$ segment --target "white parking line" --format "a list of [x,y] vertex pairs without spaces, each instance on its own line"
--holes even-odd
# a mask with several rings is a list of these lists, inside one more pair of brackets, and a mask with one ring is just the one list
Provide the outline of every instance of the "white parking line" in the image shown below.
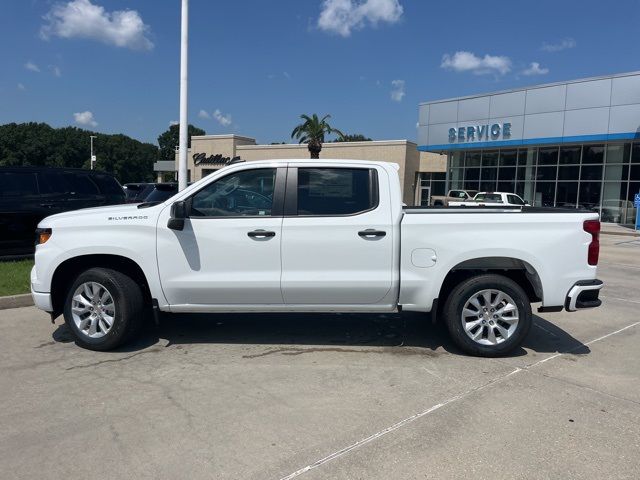
[[450,398],[445,401],[404,419],[386,428],[350,445],[328,455],[280,479],[281,480],[291,480],[309,471],[338,458],[406,425],[434,412],[450,404],[458,401],[478,391],[482,390],[515,374],[533,368],[546,362],[572,352],[586,345],[587,346],[622,332],[635,326],[640,325],[640,321],[634,323],[580,345],[569,351],[564,353],[558,353],[541,360],[523,368],[518,368],[504,375],[498,377],[484,384],[466,391]]

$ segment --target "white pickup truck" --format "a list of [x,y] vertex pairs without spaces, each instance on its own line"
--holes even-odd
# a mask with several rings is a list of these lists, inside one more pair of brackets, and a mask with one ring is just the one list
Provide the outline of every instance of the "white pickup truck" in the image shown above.
[[486,356],[502,355],[521,344],[532,323],[531,303],[541,302],[539,311],[575,310],[601,305],[598,297],[602,282],[596,279],[600,225],[597,214],[573,210],[512,209],[403,208],[396,164],[364,161],[283,160],[242,163],[227,166],[195,183],[164,202],[85,209],[51,216],[39,223],[31,288],[35,304],[55,318],[62,313],[78,345],[95,350],[109,350],[132,338],[146,312],[206,312],[391,312],[400,310],[428,312],[445,322],[455,343],[467,353]]
[[448,206],[472,207],[483,206],[497,207],[502,206],[528,206],[529,204],[523,200],[520,196],[514,193],[504,192],[479,192],[472,199],[461,201],[450,201]]

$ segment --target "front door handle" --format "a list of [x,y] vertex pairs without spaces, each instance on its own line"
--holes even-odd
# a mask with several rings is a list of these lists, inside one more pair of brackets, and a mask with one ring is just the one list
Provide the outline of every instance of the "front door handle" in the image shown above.
[[357,232],[359,236],[363,238],[367,238],[384,237],[387,233],[384,231],[372,229],[367,229],[365,230]]
[[251,231],[247,233],[248,236],[252,238],[266,238],[273,237],[276,235],[274,231],[268,231],[260,229],[252,231]]

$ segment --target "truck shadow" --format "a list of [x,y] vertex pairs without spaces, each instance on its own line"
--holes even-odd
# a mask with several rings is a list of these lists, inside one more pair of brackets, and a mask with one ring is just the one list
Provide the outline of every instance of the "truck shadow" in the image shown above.
[[[139,351],[166,340],[168,346],[195,344],[227,344],[276,345],[284,347],[276,350],[288,355],[303,353],[311,346],[316,350],[339,351],[354,347],[372,347],[366,351],[371,352],[382,346],[380,353],[438,356],[443,351],[455,354],[464,354],[451,341],[444,325],[432,323],[429,316],[416,313],[386,314],[304,314],[296,313],[252,314],[233,314],[183,314],[163,315],[159,327],[150,325],[139,339],[117,350],[121,352]],[[568,353],[579,355],[590,353],[590,349],[561,328],[534,314],[534,323],[522,346],[507,356],[521,356],[527,354],[527,349],[537,353]],[[53,337],[64,338],[63,331]]]

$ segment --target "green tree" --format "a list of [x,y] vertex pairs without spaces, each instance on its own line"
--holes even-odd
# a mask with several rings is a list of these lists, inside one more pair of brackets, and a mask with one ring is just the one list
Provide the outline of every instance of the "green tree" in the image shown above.
[[158,149],[154,144],[143,143],[124,135],[107,135],[74,127],[54,128],[44,123],[30,123],[20,124],[13,123],[0,126],[0,166],[14,166],[27,165],[61,167],[90,168],[90,135],[96,135],[94,150],[97,157],[96,169],[113,173],[121,183],[154,180],[153,163],[158,157]]
[[340,136],[338,138],[333,141],[334,142],[347,142],[368,141],[372,141],[372,139],[364,136],[365,135],[359,134],[348,134]]
[[[159,158],[162,160],[174,160],[175,156],[175,149],[179,144],[179,124],[173,124],[166,131],[159,135],[158,140],[158,144],[160,148],[159,153]],[[188,126],[188,148],[190,148],[191,136],[205,135],[207,133],[203,130],[190,124]]]
[[301,143],[307,144],[311,159],[318,159],[322,146],[325,140],[325,135],[336,134],[341,137],[344,135],[339,130],[334,128],[329,125],[326,120],[330,118],[330,115],[325,115],[321,120],[315,113],[310,116],[304,114],[300,117],[304,122],[295,127],[291,134],[291,138],[296,138]]

